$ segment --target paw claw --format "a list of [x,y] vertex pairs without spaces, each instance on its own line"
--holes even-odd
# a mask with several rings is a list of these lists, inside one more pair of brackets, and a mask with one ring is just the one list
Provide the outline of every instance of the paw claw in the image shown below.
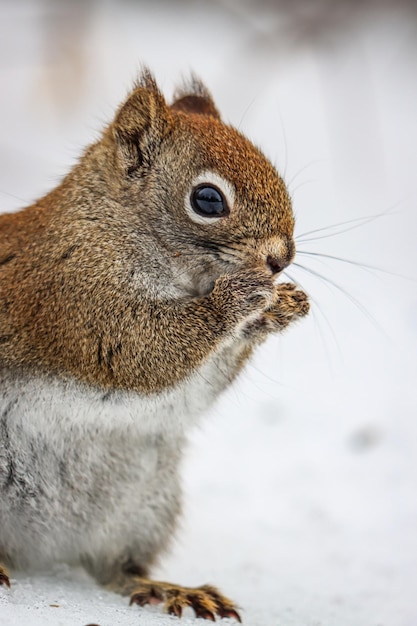
[[233,610],[219,610],[218,613],[221,618],[234,618],[238,623],[242,623],[240,616],[237,611]]
[[199,618],[210,620],[210,621],[215,622],[215,615],[212,613],[207,611],[207,612],[196,613],[196,617]]
[[10,580],[8,576],[5,572],[1,572],[0,575],[0,585],[4,585],[3,584],[9,588],[11,587]]
[[148,594],[142,593],[136,593],[131,596],[130,601],[130,606],[133,604],[137,604],[140,606],[144,606],[149,602],[149,598]]
[[176,603],[171,603],[173,604],[170,604],[167,610],[168,614],[173,615],[174,615],[179,618],[183,617],[182,616],[182,607],[180,604]]

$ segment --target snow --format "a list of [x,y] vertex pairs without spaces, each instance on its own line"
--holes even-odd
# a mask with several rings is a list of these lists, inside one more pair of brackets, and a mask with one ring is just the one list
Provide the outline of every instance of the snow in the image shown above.
[[[213,582],[238,603],[247,626],[414,626],[417,622],[415,593],[417,576],[417,383],[416,198],[417,104],[415,20],[400,8],[362,16],[350,26],[329,26],[314,37],[293,38],[288,14],[275,10],[269,17],[264,6],[251,22],[248,3],[198,4],[91,3],[79,28],[70,21],[70,5],[26,1],[1,4],[0,41],[2,96],[0,103],[0,192],[3,210],[16,209],[51,188],[123,98],[142,61],[151,66],[168,96],[177,80],[192,67],[208,83],[225,118],[241,128],[275,161],[289,183],[297,216],[297,234],[367,216],[381,216],[299,238],[322,237],[299,245],[300,250],[339,256],[389,270],[385,273],[326,258],[299,255],[297,261],[329,277],[349,294],[298,268],[288,270],[313,296],[313,311],[309,318],[263,346],[236,385],[226,393],[192,436],[183,469],[186,496],[183,520],[171,553],[162,559],[154,577],[190,585]],[[0,623],[8,626],[145,625],[179,623],[156,608],[129,607],[127,600],[102,590],[83,572],[59,566],[52,572],[12,574],[12,590],[0,588]],[[54,30],[70,22],[69,36]],[[198,623],[187,613],[182,624]]]

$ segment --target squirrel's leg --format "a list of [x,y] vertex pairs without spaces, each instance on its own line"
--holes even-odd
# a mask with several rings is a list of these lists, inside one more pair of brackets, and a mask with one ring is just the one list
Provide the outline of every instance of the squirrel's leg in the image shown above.
[[10,580],[6,568],[4,567],[0,564],[0,585],[5,585],[10,588]]
[[206,585],[191,588],[165,582],[155,581],[143,577],[131,576],[125,576],[109,584],[107,588],[121,594],[130,596],[130,604],[136,604],[140,606],[162,604],[167,613],[181,617],[183,610],[188,607],[193,609],[197,617],[215,621],[215,616],[235,618],[240,623],[241,619],[233,602],[222,594],[217,588],[210,585]]

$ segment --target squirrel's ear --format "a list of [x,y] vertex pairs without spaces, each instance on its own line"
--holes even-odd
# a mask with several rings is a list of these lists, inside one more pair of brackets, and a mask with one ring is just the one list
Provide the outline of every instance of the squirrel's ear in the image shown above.
[[204,115],[208,115],[220,120],[220,114],[216,107],[209,91],[202,82],[202,81],[192,74],[190,80],[185,82],[175,93],[174,101],[171,105],[172,110]]
[[120,107],[111,126],[114,138],[118,147],[119,157],[122,166],[130,176],[138,169],[151,163],[154,154],[167,131],[169,123],[169,110],[163,96],[150,72],[146,68],[142,73],[140,79],[127,99]]

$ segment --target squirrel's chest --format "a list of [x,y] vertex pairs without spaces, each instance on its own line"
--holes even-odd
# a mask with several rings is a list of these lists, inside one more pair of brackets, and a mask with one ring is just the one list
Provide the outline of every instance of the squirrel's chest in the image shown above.
[[[101,432],[128,429],[138,436],[157,435],[182,435],[187,428],[194,423],[200,414],[210,406],[219,395],[232,381],[241,366],[244,346],[238,341],[224,346],[212,355],[201,367],[175,386],[154,394],[147,395],[135,392],[112,390],[103,390],[71,380],[62,380],[51,377],[24,376],[18,377],[0,371],[0,415],[24,431],[41,433],[47,440],[56,438],[61,441],[66,432],[71,432],[71,438],[77,432],[90,431]],[[161,363],[161,379],[164,375],[164,367]]]
[[[147,395],[134,392],[114,390],[102,390],[74,381],[32,376],[15,377],[0,372],[0,415],[10,423],[19,424],[19,430],[42,433],[47,439],[56,435],[59,440],[66,432],[87,431],[92,428],[97,432],[113,430],[127,429],[135,431],[137,435],[164,434],[174,435],[182,432],[212,403],[231,380],[230,371],[223,359],[223,355],[219,354],[204,364],[200,369],[176,386],[155,394]],[[163,367],[161,367],[161,377],[163,377]]]
[[215,361],[206,364],[203,369],[176,387],[150,396],[115,390],[104,391],[71,381],[33,377],[17,378],[4,374],[0,376],[0,474],[11,493],[11,487],[26,484],[25,489],[35,488],[26,481],[42,482],[45,476],[51,486],[56,481],[58,489],[62,476],[68,475],[66,465],[71,465],[86,476],[101,472],[100,465],[107,466],[109,459],[114,459],[114,466],[108,478],[122,483],[137,468],[141,475],[155,472],[155,455],[149,451],[155,441],[174,442],[176,447],[187,429],[213,401],[228,381],[227,373]]

